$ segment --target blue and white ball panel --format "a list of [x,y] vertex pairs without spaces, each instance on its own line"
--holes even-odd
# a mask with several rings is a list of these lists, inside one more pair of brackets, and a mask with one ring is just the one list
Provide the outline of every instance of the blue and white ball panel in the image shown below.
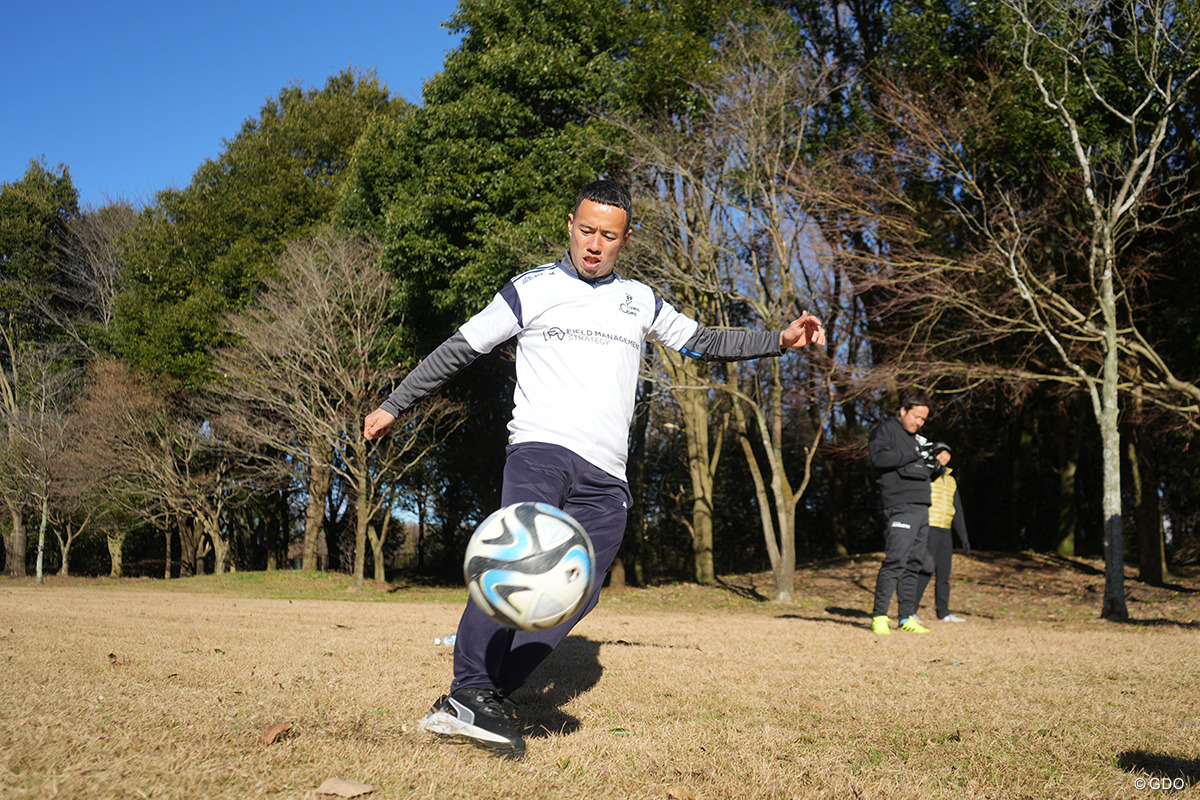
[[594,575],[594,555],[589,538],[578,522],[557,508],[541,503],[519,503],[491,514],[479,527],[468,544],[463,573],[471,596],[487,614],[508,627],[529,630],[545,629],[561,623],[578,611],[590,594]]

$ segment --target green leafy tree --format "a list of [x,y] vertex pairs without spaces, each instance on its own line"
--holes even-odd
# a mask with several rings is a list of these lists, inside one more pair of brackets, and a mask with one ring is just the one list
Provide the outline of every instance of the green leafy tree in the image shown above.
[[205,381],[213,347],[224,341],[219,322],[226,312],[242,307],[271,272],[286,240],[300,238],[330,216],[338,175],[346,165],[354,142],[373,117],[403,114],[406,102],[392,99],[374,74],[347,70],[331,77],[322,89],[290,86],[265,103],[257,117],[248,119],[218,158],[203,163],[186,189],[160,191],[153,206],[145,210],[125,249],[124,291],[117,297],[112,339],[117,353],[136,367],[151,373],[171,375],[195,388]]
[[79,213],[78,196],[66,166],[61,164],[53,171],[42,162],[35,160],[30,163],[21,181],[0,184],[0,325],[23,340],[30,335],[29,329],[41,327],[41,320],[35,313],[37,299],[50,293],[58,252],[66,240],[71,221]]

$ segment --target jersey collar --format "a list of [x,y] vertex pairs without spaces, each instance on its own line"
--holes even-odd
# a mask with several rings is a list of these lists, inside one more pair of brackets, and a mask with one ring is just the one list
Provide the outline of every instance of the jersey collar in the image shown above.
[[595,279],[588,279],[581,276],[575,268],[568,252],[556,263],[557,267],[569,275],[587,284],[594,286],[601,286],[616,281],[617,277],[615,270],[602,277]]

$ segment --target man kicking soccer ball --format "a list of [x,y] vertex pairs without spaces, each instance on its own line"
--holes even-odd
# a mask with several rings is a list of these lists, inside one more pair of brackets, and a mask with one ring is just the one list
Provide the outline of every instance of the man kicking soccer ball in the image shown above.
[[516,384],[502,489],[502,506],[523,502],[544,502],[564,510],[585,528],[594,545],[597,581],[584,608],[564,623],[543,631],[513,631],[490,618],[469,599],[457,630],[451,690],[434,704],[419,726],[428,732],[469,742],[503,757],[520,758],[525,749],[510,696],[596,604],[603,578],[614,559],[623,538],[631,496],[625,477],[628,439],[643,345],[651,340],[705,361],[729,361],[781,355],[791,348],[826,344],[821,321],[805,313],[782,331],[757,332],[708,330],[681,314],[646,285],[614,273],[618,255],[631,236],[632,201],[627,189],[614,181],[600,180],[584,185],[568,218],[569,249],[562,258],[516,276],[478,313],[420,363],[382,405],[365,418],[365,438],[383,437],[398,415],[477,358],[516,336]]

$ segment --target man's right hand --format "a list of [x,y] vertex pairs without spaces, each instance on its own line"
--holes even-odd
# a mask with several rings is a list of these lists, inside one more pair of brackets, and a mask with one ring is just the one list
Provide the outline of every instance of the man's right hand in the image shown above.
[[394,422],[397,417],[382,408],[378,408],[365,418],[364,427],[364,435],[365,439],[370,440],[376,439],[386,435],[390,427]]

